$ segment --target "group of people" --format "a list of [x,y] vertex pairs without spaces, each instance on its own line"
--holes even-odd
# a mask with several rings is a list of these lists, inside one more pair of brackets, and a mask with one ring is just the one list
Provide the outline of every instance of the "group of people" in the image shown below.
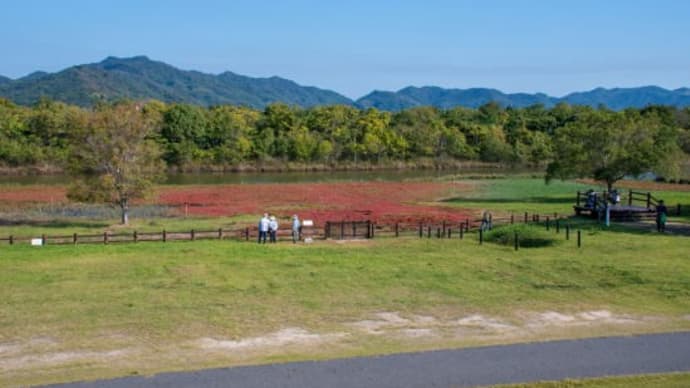
[[[586,198],[585,207],[590,209],[597,210],[598,206],[598,194],[594,190],[590,189],[586,192]],[[621,200],[621,195],[617,189],[613,189],[608,193],[604,193],[605,205],[608,201],[611,205],[616,205],[620,204]]]
[[[267,237],[270,243],[277,243],[277,233],[279,226],[278,222],[275,216],[264,213],[258,224],[258,243],[266,243]],[[293,243],[299,242],[301,231],[301,223],[298,216],[296,214],[292,216],[292,239]]]

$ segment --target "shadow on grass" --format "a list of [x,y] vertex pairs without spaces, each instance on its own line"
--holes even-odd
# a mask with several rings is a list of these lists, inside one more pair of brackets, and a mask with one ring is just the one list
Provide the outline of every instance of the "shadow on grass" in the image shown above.
[[97,222],[74,221],[58,220],[39,220],[17,219],[6,219],[0,218],[0,226],[29,226],[36,227],[59,228],[103,228],[109,226],[109,223]]

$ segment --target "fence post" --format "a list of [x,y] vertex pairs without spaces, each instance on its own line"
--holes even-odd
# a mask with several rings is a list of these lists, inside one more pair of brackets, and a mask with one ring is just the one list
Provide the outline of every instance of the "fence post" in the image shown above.
[[136,229],[133,233],[133,240],[135,243],[138,242],[138,235]]
[[421,222],[419,225],[419,238],[422,238],[423,236],[423,227]]
[[560,231],[560,220],[558,219],[557,218],[555,222],[556,228],[556,233],[559,233]]
[[447,238],[450,239],[451,239],[452,229],[452,227],[449,227],[447,230]]
[[527,223],[528,223],[528,212],[525,212],[524,215],[524,222]]
[[12,245],[14,244],[14,239],[13,235],[10,235],[9,238],[9,244]]
[[441,228],[439,226],[437,229],[437,238],[441,238],[442,236],[441,232]]
[[223,239],[223,233],[222,228],[219,228],[218,231],[218,239],[221,240]]
[[375,224],[373,221],[371,224],[371,238],[373,239],[375,236]]
[[566,224],[565,234],[566,240],[569,240],[570,228],[569,224]]
[[469,232],[470,226],[470,221],[468,217],[465,222],[466,225],[465,230],[467,232]]
[[103,242],[104,244],[108,244],[108,235],[107,230],[105,233],[104,231],[103,238]]
[[547,231],[550,230],[550,220],[548,216],[546,218],[545,226],[546,224],[546,229]]
[[581,232],[579,229],[577,232],[577,245],[579,249],[581,246]]
[[489,213],[489,220],[488,229],[491,230],[492,230],[492,226],[493,224],[492,219],[492,215],[493,214]]
[[77,244],[78,237],[77,233],[73,233],[73,244]]
[[163,242],[167,242],[167,233],[165,229],[162,232],[162,238]]
[[511,213],[510,222],[512,224],[514,224],[514,214]]
[[443,221],[442,222],[442,233],[445,237],[446,231],[446,224],[445,220]]
[[431,238],[431,227],[429,224],[427,227],[427,238]]
[[356,222],[353,221],[352,224],[352,231],[353,239],[356,235]]
[[633,197],[632,199],[633,193],[632,195],[633,191],[631,190],[629,190],[628,203],[629,207],[630,206],[632,205],[632,201]]
[[399,224],[400,223],[396,222],[395,227],[395,234],[396,238],[399,237]]
[[519,248],[519,243],[517,230],[514,234],[514,248],[516,252]]
[[245,230],[245,240],[248,241],[249,241],[249,238],[250,234],[249,227],[246,227]]
[[483,230],[481,227],[479,230],[479,244],[482,245],[483,243]]
[[44,234],[42,234],[42,245],[46,245],[46,235]]
[[651,207],[651,193],[649,192],[648,191],[646,200],[647,208],[649,208]]
[[345,222],[343,221],[341,221],[340,240],[344,239],[344,228]]
[[464,228],[461,224],[461,226],[459,230],[459,234],[461,240],[462,238],[463,240],[464,236],[463,230],[464,232]]
[[576,206],[579,207],[580,207],[580,192],[578,189],[576,196]]

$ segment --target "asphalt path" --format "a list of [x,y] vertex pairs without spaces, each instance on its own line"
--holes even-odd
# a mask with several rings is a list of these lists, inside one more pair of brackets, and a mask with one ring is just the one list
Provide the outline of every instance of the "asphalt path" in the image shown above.
[[164,373],[150,377],[133,377],[58,385],[52,387],[106,387],[110,388],[139,387],[293,387],[297,388],[322,387],[378,387],[467,387],[486,385],[607,376],[690,371],[690,332],[674,333],[547,342],[398,354],[384,356],[214,369],[191,372]]

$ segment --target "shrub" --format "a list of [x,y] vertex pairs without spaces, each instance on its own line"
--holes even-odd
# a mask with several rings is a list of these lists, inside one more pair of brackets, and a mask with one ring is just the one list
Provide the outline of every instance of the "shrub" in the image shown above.
[[543,247],[555,245],[557,241],[554,231],[547,231],[543,226],[526,224],[515,224],[496,227],[492,230],[486,233],[485,240],[491,242],[504,245],[514,245],[515,232],[517,233],[520,247],[528,248],[537,247]]

